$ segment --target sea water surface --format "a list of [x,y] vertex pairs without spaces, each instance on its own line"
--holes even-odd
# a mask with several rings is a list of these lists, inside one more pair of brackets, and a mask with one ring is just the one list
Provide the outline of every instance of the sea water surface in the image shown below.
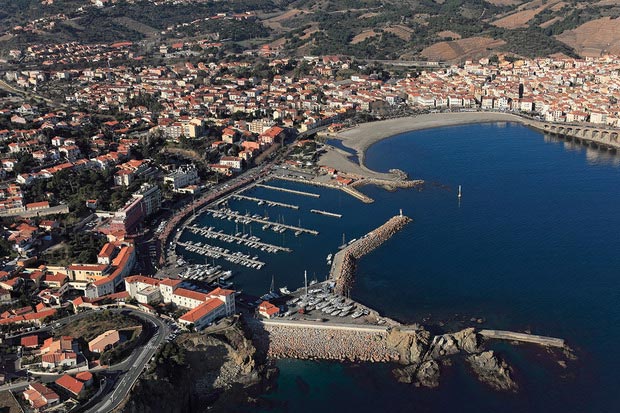
[[[460,361],[442,370],[440,388],[432,390],[396,383],[391,374],[391,366],[286,360],[278,362],[281,371],[276,391],[263,396],[275,404],[265,411],[315,412],[320,411],[419,411],[512,412],[535,411],[566,412],[620,412],[620,356],[617,350],[620,337],[620,175],[618,156],[553,138],[514,123],[497,123],[440,128],[401,134],[373,145],[366,154],[367,167],[382,171],[397,167],[427,182],[423,190],[399,190],[392,192],[370,186],[362,189],[376,201],[368,206],[336,191],[282,182],[273,184],[322,194],[318,200],[256,188],[251,195],[300,204],[300,211],[269,210],[289,223],[300,223],[321,231],[318,237],[261,233],[256,235],[289,245],[294,253],[260,257],[270,261],[261,272],[239,269],[234,282],[246,292],[264,293],[274,274],[279,285],[302,286],[304,268],[319,279],[326,275],[325,255],[336,250],[344,232],[347,239],[363,235],[403,209],[415,221],[360,262],[352,297],[402,322],[422,322],[438,330],[471,325],[470,317],[485,319],[482,327],[523,331],[565,338],[579,358],[564,369],[540,347],[493,344],[514,368],[520,391],[516,394],[497,393],[478,382]],[[344,213],[341,220],[306,213],[311,207]],[[259,208],[245,201],[230,201],[233,209]],[[456,195],[459,184],[464,193],[460,203]],[[212,220],[202,216],[202,223],[213,225]]]

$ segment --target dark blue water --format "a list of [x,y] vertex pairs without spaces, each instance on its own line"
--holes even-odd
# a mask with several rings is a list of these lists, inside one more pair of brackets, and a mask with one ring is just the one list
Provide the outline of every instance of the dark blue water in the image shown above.
[[[428,182],[423,191],[401,190],[391,193],[371,186],[363,190],[377,201],[369,206],[335,192],[300,186],[302,190],[322,193],[318,200],[256,189],[268,198],[299,202],[303,210],[291,213],[286,219],[299,219],[322,232],[318,237],[304,235],[290,241],[295,253],[281,254],[259,273],[240,273],[237,281],[249,290],[269,285],[271,271],[291,287],[302,285],[300,275],[304,268],[320,275],[326,273],[325,255],[341,243],[342,231],[356,238],[378,225],[401,209],[416,221],[360,262],[353,297],[398,320],[438,325],[442,322],[468,324],[471,317],[485,318],[484,327],[519,330],[565,338],[580,358],[563,369],[544,350],[533,346],[513,347],[501,344],[498,349],[515,368],[521,390],[517,395],[497,393],[478,383],[461,363],[443,370],[440,389],[430,390],[394,383],[388,366],[366,365],[340,365],[324,362],[280,361],[279,389],[266,397],[283,404],[272,411],[385,411],[487,411],[620,412],[620,358],[616,349],[620,334],[620,257],[619,253],[620,201],[618,158],[603,152],[544,137],[539,133],[516,124],[481,124],[405,133],[373,145],[365,155],[368,167],[383,171],[396,167]],[[316,202],[318,208],[345,213],[344,219],[336,220],[306,213]],[[456,194],[458,184],[463,185],[463,198],[459,204]],[[299,386],[298,375],[309,387]]]

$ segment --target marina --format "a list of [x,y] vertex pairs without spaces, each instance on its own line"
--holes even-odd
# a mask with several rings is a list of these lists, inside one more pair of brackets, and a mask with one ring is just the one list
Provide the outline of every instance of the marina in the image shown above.
[[197,234],[207,238],[219,240],[229,243],[235,243],[252,248],[257,249],[271,253],[284,252],[291,252],[291,248],[284,247],[262,242],[259,237],[238,233],[233,235],[225,233],[221,230],[217,231],[212,227],[207,228],[190,225],[185,228],[195,234]]
[[236,222],[246,224],[253,222],[264,224],[263,229],[267,229],[271,227],[275,228],[273,232],[283,232],[286,230],[294,231],[296,235],[306,233],[314,235],[319,235],[318,231],[301,227],[271,221],[256,214],[251,215],[246,213],[245,215],[230,209],[207,209],[207,212],[212,214],[214,218],[226,219],[230,221],[234,220]]
[[216,259],[222,258],[232,263],[259,270],[265,265],[265,262],[259,261],[257,256],[252,257],[248,254],[244,254],[240,252],[231,252],[230,250],[219,247],[203,244],[199,242],[195,243],[192,241],[183,242],[179,241],[176,245],[183,247],[190,252],[199,254],[208,257]]
[[274,207],[275,206],[293,209],[297,210],[300,206],[280,202],[263,199],[244,195],[238,193],[233,195],[232,194],[232,198],[238,199],[242,199],[256,202],[259,206],[266,205],[270,207]]
[[202,264],[190,264],[185,267],[183,271],[178,274],[179,278],[191,281],[201,281],[209,283],[214,283],[223,286],[223,284],[229,284],[226,280],[230,279],[233,275],[232,270],[222,270],[222,267],[218,265]]
[[306,196],[310,197],[319,198],[320,194],[296,190],[285,188],[262,184],[257,183],[256,186],[259,187],[278,191],[291,193],[293,194]]

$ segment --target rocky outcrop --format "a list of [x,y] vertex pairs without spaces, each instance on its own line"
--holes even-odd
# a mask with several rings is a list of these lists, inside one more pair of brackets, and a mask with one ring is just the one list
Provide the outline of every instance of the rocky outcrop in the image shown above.
[[428,360],[424,362],[410,365],[403,368],[395,369],[393,372],[398,381],[404,383],[409,383],[419,386],[431,388],[435,388],[439,386],[440,368],[438,364],[435,360]]
[[416,329],[403,331],[398,328],[391,329],[387,337],[387,347],[396,350],[399,355],[399,362],[402,364],[416,364],[422,361],[423,356],[426,354],[430,341],[430,333],[421,327],[420,327]]
[[203,411],[208,407],[214,411],[222,411],[222,407],[254,405],[258,401],[253,397],[267,390],[274,381],[277,370],[269,363],[262,363],[251,340],[246,337],[243,324],[231,319],[229,326],[222,326],[215,332],[190,333],[181,335],[175,342],[167,344],[156,356],[157,362],[150,366],[131,392],[130,397],[119,410],[130,413],[139,413]]
[[516,383],[512,378],[512,368],[503,360],[492,351],[486,351],[481,353],[468,356],[467,360],[480,381],[487,384],[496,390],[509,391],[515,391],[519,388]]
[[476,332],[474,328],[468,328],[455,333],[436,336],[434,337],[429,354],[429,358],[435,359],[456,354],[461,352],[470,353],[481,352],[481,338]]

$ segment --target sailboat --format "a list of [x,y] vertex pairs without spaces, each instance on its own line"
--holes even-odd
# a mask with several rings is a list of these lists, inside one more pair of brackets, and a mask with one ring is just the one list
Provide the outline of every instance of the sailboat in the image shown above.
[[460,200],[462,196],[462,189],[460,184],[458,187],[458,194],[457,196]]
[[343,233],[342,239],[342,243],[339,247],[339,249],[342,249],[346,247],[347,245],[345,239],[345,234]]

